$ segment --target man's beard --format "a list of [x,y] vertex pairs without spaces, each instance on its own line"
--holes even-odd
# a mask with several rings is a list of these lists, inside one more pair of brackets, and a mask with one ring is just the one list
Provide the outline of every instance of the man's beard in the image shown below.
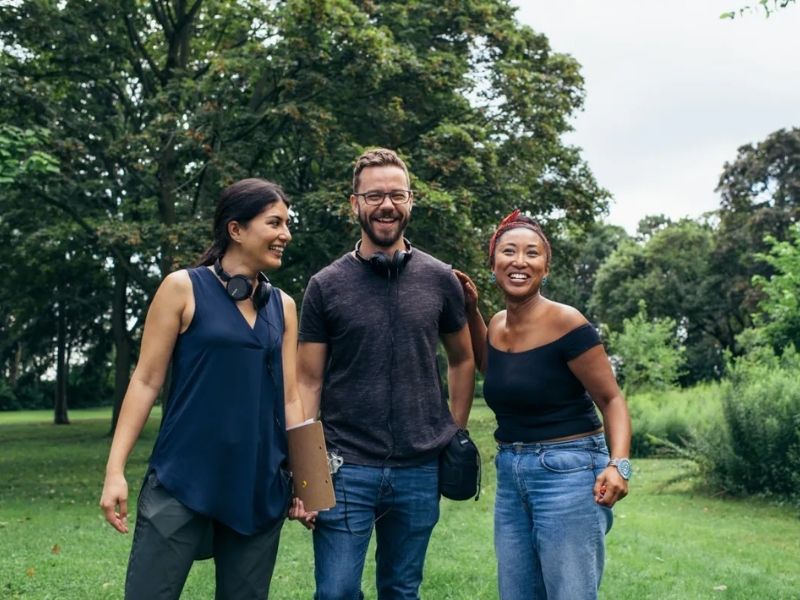
[[[362,229],[367,235],[370,241],[376,246],[384,248],[388,248],[394,245],[403,235],[409,220],[409,215],[400,213],[392,213],[392,216],[399,215],[399,220],[395,222],[395,229],[394,233],[383,235],[378,234],[373,227],[373,223],[364,214],[359,206],[358,215],[358,220]],[[372,215],[378,217],[382,215],[389,216],[386,212]]]

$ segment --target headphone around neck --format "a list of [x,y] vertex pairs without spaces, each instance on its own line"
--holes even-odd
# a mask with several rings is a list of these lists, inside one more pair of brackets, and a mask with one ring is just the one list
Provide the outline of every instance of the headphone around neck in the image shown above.
[[358,240],[355,246],[355,254],[359,261],[370,266],[375,273],[381,276],[385,276],[397,278],[405,266],[412,256],[412,246],[406,238],[402,238],[407,250],[396,250],[391,258],[384,252],[377,252],[368,258],[365,258],[360,252],[362,240]]
[[254,292],[250,279],[241,274],[231,275],[224,270],[221,265],[219,257],[215,262],[213,266],[215,273],[225,284],[227,294],[232,300],[237,302],[251,297],[257,311],[268,303],[272,290],[271,284],[266,276],[260,272],[257,275],[257,285]]

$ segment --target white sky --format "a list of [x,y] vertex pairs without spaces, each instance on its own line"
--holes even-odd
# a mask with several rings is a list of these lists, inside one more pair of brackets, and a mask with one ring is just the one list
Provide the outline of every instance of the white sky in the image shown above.
[[673,218],[696,217],[719,206],[715,190],[724,163],[735,159],[738,146],[762,140],[776,129],[800,126],[800,2],[765,18],[762,12],[746,14],[733,20],[719,20],[720,13],[755,4],[755,0],[516,0],[519,20],[547,36],[554,51],[573,55],[582,66],[586,95],[585,108],[573,121],[575,131],[565,138],[568,143],[579,146],[600,184],[613,194],[608,221],[634,232],[640,217],[661,213]]

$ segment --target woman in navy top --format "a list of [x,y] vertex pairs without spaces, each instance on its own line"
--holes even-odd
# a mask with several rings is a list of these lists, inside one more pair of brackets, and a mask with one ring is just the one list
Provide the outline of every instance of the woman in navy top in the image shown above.
[[[627,494],[630,471],[629,452],[631,431],[628,411],[597,333],[577,309],[545,299],[540,290],[550,270],[550,245],[538,224],[516,210],[501,221],[490,242],[490,262],[493,275],[505,298],[506,308],[491,319],[488,329],[477,307],[478,293],[473,281],[463,273],[456,272],[464,289],[476,366],[485,374],[484,397],[497,419],[497,490],[495,508],[495,543],[501,600],[532,599],[596,599],[604,562],[604,537],[611,525],[611,507]],[[611,461],[603,432],[605,427],[611,449]],[[595,405],[601,410],[603,422],[596,416]]]
[[278,269],[290,238],[288,200],[278,185],[259,179],[245,179],[223,190],[214,217],[214,242],[195,268],[169,274],[158,289],[146,316],[139,360],[124,398],[107,465],[100,505],[110,525],[127,534],[127,485],[123,467],[147,419],[171,362],[172,374],[169,399],[138,502],[136,527],[126,581],[126,599],[178,598],[194,558],[214,555],[218,598],[263,598],[267,596],[281,528],[291,495],[284,468],[287,450],[285,428],[303,421],[302,406],[296,393],[295,372],[297,321],[295,302],[280,290],[272,289],[262,271]]

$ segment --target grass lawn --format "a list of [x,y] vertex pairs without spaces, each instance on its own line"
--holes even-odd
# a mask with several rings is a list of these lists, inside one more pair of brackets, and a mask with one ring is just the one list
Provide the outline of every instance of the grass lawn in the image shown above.
[[[723,499],[695,493],[687,482],[662,489],[663,483],[683,470],[680,462],[669,460],[637,460],[630,496],[615,508],[615,524],[608,538],[607,566],[600,597],[608,599],[752,599],[800,599],[800,521],[796,509],[769,504],[757,499]],[[118,535],[105,523],[97,507],[108,445],[108,410],[71,411],[71,426],[53,426],[50,412],[0,413],[0,598],[85,599],[121,598],[131,536]],[[479,501],[442,502],[441,521],[434,532],[428,556],[422,594],[427,599],[496,599],[496,572],[492,542],[492,507],[494,492],[493,418],[484,404],[476,404],[470,426],[484,456],[483,490]],[[310,536],[300,525],[289,522],[285,527],[271,595],[276,600],[313,597],[313,561]],[[208,561],[195,564],[182,597],[201,600],[213,597],[213,565]],[[129,462],[128,477],[134,496],[158,427],[154,415]],[[363,588],[368,598],[375,598],[374,567],[368,559]]]

